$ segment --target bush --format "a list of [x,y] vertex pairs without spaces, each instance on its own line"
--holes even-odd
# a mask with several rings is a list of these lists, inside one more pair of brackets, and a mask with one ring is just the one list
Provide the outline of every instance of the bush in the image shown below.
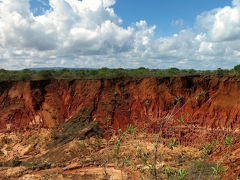
[[235,66],[234,67],[233,69],[239,73],[240,73],[240,64]]
[[49,70],[42,70],[38,72],[37,75],[40,79],[49,79],[53,78],[53,71]]

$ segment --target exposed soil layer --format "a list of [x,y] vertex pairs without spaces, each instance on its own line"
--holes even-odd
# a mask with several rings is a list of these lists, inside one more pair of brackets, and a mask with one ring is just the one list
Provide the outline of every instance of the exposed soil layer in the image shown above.
[[[174,106],[174,99],[179,98],[181,102],[176,109],[189,101],[179,113],[177,113],[176,118],[187,113],[191,116],[185,119],[186,124],[194,126],[215,129],[225,129],[238,130],[240,126],[240,98],[239,94],[240,90],[240,79],[211,77],[198,76],[192,77],[186,77],[156,78],[130,79],[118,79],[80,80],[50,80],[32,81],[0,82],[0,127],[1,131],[8,130],[19,130],[37,127],[52,127],[66,121],[72,117],[76,116],[80,116],[83,111],[87,111],[90,121],[97,120],[103,128],[107,118],[111,120],[111,125],[116,129],[123,128],[128,124],[132,124],[142,128],[154,129],[156,125],[164,116],[171,113]],[[172,123],[176,124],[176,120],[167,123]]]

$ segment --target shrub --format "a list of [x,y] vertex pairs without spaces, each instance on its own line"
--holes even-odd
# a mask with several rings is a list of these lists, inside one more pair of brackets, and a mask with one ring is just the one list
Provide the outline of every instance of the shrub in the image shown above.
[[240,73],[240,64],[235,66],[234,67],[233,69],[239,73]]
[[221,177],[224,175],[226,175],[227,168],[226,170],[221,163],[217,162],[217,164],[216,165],[211,167],[216,178]]
[[177,143],[177,138],[172,138],[168,145],[170,149],[174,149],[172,148],[177,145],[176,141]]
[[53,71],[49,70],[42,70],[38,72],[37,75],[40,79],[49,79],[53,78]]

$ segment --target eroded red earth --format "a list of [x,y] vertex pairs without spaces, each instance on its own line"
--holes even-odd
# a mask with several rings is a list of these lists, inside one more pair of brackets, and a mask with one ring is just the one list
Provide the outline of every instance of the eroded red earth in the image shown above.
[[[239,130],[240,126],[240,79],[232,77],[189,76],[185,77],[148,78],[136,79],[127,78],[121,79],[98,79],[66,80],[48,80],[32,81],[0,82],[0,132],[20,131],[30,129],[46,127],[46,128],[53,127],[68,120],[73,117],[82,115],[81,112],[87,112],[87,118],[91,121],[98,121],[103,131],[106,127],[107,120],[114,129],[124,128],[129,124],[133,125],[150,132],[158,131],[160,125],[164,118],[180,110],[174,117],[164,124],[163,131],[163,136],[171,130],[170,137],[177,137],[182,144],[190,146],[204,142],[211,142],[215,140],[222,141],[226,135],[234,136],[234,144],[231,148],[231,153],[234,158],[234,162],[237,166],[231,169],[232,172],[240,174],[240,134]],[[211,157],[219,160],[227,149],[222,148]],[[185,119],[179,124],[176,119],[180,120],[182,115]],[[176,99],[180,99],[182,101],[176,105]]]

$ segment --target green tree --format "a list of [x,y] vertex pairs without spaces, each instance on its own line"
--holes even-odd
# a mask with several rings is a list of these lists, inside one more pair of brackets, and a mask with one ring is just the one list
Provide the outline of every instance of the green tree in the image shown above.
[[38,75],[40,79],[51,79],[53,76],[53,70],[42,70],[38,72]]
[[240,64],[235,66],[234,67],[233,69],[237,72],[240,73]]
[[216,71],[216,75],[219,77],[223,77],[224,73],[224,70],[220,68],[219,67]]

